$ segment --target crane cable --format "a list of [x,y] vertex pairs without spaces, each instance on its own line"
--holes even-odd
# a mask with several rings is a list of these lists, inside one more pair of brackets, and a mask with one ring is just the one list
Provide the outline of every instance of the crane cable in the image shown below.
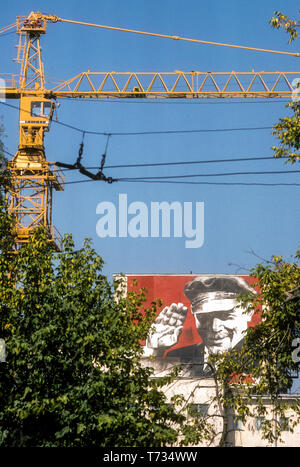
[[74,169],[78,169],[80,173],[88,177],[92,180],[97,181],[104,181],[110,184],[118,180],[111,177],[106,177],[103,172],[105,162],[109,139],[110,135],[108,136],[104,153],[101,160],[100,166],[97,173],[95,174],[87,170],[81,163],[83,153],[84,145],[84,140],[85,132],[83,132],[82,140],[80,144],[77,160],[74,164],[69,164],[61,162],[56,162],[55,165],[63,168],[72,170]]
[[16,23],[14,23],[12,24],[2,28],[0,28],[0,34],[2,34],[10,30],[10,29],[14,29],[12,28],[16,27]]
[[42,17],[53,22],[61,22],[70,23],[88,26],[119,31],[132,33],[137,34],[157,37],[183,41],[212,45],[228,47],[262,52],[281,54],[294,56],[296,57],[300,57],[300,53],[289,52],[258,48],[254,47],[244,46],[233,44],[222,43],[195,39],[185,37],[181,37],[177,35],[171,35],[155,33],[143,31],[124,28],[118,27],[114,27],[105,25],[101,25],[85,22],[60,18],[54,15],[42,15]]

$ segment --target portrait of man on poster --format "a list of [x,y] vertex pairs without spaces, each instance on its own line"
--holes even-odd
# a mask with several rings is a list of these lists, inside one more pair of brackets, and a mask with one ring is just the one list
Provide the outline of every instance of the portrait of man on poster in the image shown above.
[[244,278],[238,276],[213,275],[209,276],[196,276],[184,286],[184,293],[191,303],[191,310],[197,332],[201,338],[202,342],[181,347],[177,346],[189,309],[181,303],[174,303],[163,308],[149,332],[144,348],[144,359],[148,359],[154,369],[156,374],[161,376],[166,374],[175,365],[186,364],[181,375],[186,377],[209,376],[212,372],[207,362],[209,355],[228,351],[239,348],[242,344],[243,338],[243,333],[247,328],[253,313],[247,313],[239,304],[237,297],[241,294],[256,294],[256,292]]

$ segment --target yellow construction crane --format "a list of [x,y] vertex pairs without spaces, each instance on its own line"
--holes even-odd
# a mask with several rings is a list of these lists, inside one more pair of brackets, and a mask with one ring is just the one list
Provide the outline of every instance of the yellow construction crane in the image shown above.
[[[45,132],[49,131],[49,126],[55,110],[55,99],[62,98],[112,99],[119,98],[147,98],[158,99],[181,98],[201,99],[238,98],[272,98],[279,99],[291,97],[293,92],[292,79],[300,76],[300,72],[257,72],[253,70],[249,72],[211,72],[195,71],[187,72],[177,71],[164,73],[160,72],[147,73],[137,72],[84,72],[48,90],[45,86],[45,76],[41,53],[40,38],[46,32],[47,22],[65,22],[172,39],[281,54],[300,57],[297,53],[270,50],[204,41],[199,40],[93,24],[59,18],[54,15],[44,15],[38,12],[33,12],[27,17],[18,17],[16,25],[19,36],[18,60],[21,65],[21,72],[17,78],[12,76],[9,85],[0,91],[8,99],[19,99],[20,116],[19,121],[20,135],[17,153],[8,165],[13,180],[7,196],[8,212],[15,217],[16,225],[16,240],[17,246],[28,241],[33,229],[41,225],[47,229],[50,241],[59,249],[60,245],[60,236],[52,224],[52,190],[64,190],[64,178],[59,169],[50,165],[46,158],[44,142]],[[268,86],[265,78],[273,78],[273,84]]]

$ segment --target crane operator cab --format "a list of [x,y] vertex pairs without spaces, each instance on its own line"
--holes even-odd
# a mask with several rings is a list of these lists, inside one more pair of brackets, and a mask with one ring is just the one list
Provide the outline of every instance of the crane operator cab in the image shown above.
[[38,100],[40,101],[32,101],[31,104],[31,117],[41,117],[46,119],[50,117],[51,113],[52,106],[52,102],[47,100],[42,101]]
[[20,104],[20,145],[22,148],[29,147],[43,147],[43,140],[44,132],[49,130],[50,123],[55,109],[55,104],[50,100],[42,97],[30,96],[22,96]]

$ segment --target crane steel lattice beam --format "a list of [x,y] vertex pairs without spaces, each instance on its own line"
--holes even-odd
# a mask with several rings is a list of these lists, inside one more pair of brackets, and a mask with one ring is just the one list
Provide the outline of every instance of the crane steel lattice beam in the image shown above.
[[[180,71],[170,72],[89,72],[80,73],[74,77],[55,86],[44,90],[44,95],[50,98],[93,98],[97,99],[116,98],[152,98],[156,99],[177,98],[209,99],[224,98],[290,98],[297,87],[292,83],[296,78],[300,79],[300,72],[234,72],[184,72]],[[22,92],[22,88],[12,86],[6,88],[5,95],[9,98],[17,98],[18,94]],[[28,94],[36,95],[36,90],[25,89]]]
[[156,72],[138,73],[130,72],[126,73],[116,72],[105,73],[88,71],[80,74],[56,86],[49,90],[52,95],[58,98],[126,98],[130,97],[153,98],[271,98],[289,98],[295,88],[292,83],[295,78],[300,78],[300,72],[231,72],[227,73],[221,72],[184,72],[180,71],[161,73]]

